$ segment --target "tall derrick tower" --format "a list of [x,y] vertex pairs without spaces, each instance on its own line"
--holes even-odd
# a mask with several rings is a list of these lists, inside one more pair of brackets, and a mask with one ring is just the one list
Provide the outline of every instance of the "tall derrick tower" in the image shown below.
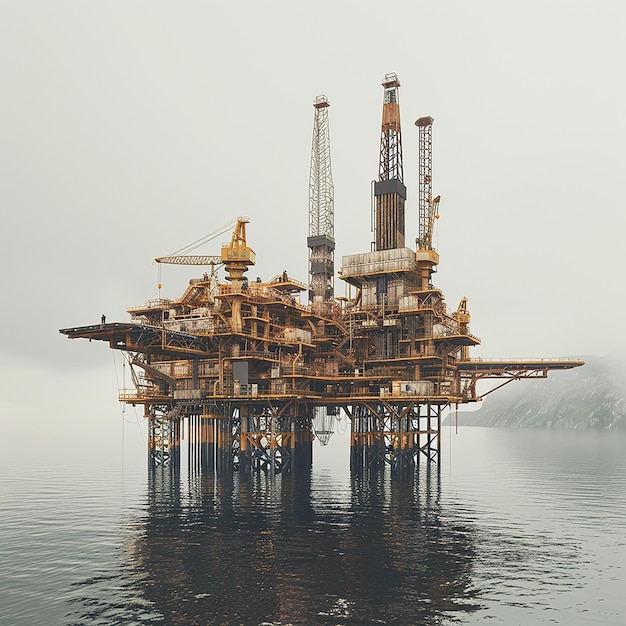
[[415,251],[405,245],[405,209],[406,189],[403,182],[402,154],[398,92],[400,84],[396,74],[387,74],[383,81],[384,92],[379,178],[374,187],[376,216],[375,251],[343,256],[340,277],[358,290],[356,296],[346,308],[352,358],[363,384],[378,391],[378,398],[359,399],[347,410],[351,411],[351,463],[353,468],[390,462],[394,468],[412,469],[418,455],[424,453],[430,460],[438,457],[442,410],[462,394],[456,362],[462,349],[480,343],[479,339],[469,334],[464,310],[455,316],[447,311],[443,293],[431,284],[431,276],[438,261],[438,255],[432,248],[432,233],[438,200],[431,199],[431,136],[432,118],[422,118],[417,125],[420,129],[420,184],[419,233]]
[[403,168],[399,100],[400,81],[395,73],[385,74],[382,84],[384,91],[381,134],[379,173],[379,180],[374,184],[375,206],[375,248],[378,251],[405,247],[405,210],[406,188],[403,182]]
[[328,110],[330,105],[325,95],[319,95],[313,105],[315,109],[312,145],[309,190],[309,235],[307,239],[309,250],[309,300],[314,308],[324,309],[324,304],[332,301],[334,297],[334,251],[335,247],[334,230],[334,191],[331,168]]
[[[375,209],[375,251],[344,257],[340,274],[341,278],[358,289],[359,306],[384,317],[399,304],[399,300],[420,286],[416,272],[415,251],[405,246],[405,210],[406,188],[403,181],[402,147],[400,125],[400,110],[398,92],[400,83],[395,73],[385,74],[382,84],[384,88],[379,168],[379,179],[374,185]],[[374,339],[378,354],[389,357],[397,352],[396,333],[389,329]]]

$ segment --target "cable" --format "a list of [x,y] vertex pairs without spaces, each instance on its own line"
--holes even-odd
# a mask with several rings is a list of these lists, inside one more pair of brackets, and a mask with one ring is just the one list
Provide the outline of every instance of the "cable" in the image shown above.
[[[123,473],[124,467],[125,431],[124,427],[125,415],[125,408],[124,404],[120,401],[121,417],[121,469]],[[118,378],[117,365],[115,359],[115,352],[113,351],[111,352],[113,363],[117,389],[118,391],[118,399],[120,394],[119,376]]]
[[230,221],[215,231],[199,239],[166,256],[177,256],[186,254],[194,250],[209,241],[221,235],[237,223],[237,219]]

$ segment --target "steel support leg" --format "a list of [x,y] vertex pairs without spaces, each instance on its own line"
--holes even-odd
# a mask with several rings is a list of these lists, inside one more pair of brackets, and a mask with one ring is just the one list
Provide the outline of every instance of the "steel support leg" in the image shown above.
[[154,470],[163,469],[170,469],[176,472],[180,471],[180,419],[176,416],[172,416],[157,409],[151,411],[148,417],[149,421],[148,436],[149,462],[150,468]]

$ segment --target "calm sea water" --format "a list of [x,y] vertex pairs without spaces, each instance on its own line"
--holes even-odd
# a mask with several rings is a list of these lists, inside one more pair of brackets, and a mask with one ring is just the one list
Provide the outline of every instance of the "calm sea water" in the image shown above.
[[421,468],[414,481],[391,480],[390,476],[350,477],[346,436],[335,435],[328,448],[317,447],[311,476],[218,478],[181,475],[180,480],[149,480],[143,455],[132,466],[108,467],[106,463],[74,464],[68,459],[38,463],[30,459],[3,461],[0,483],[0,625],[244,624],[248,625],[475,624],[622,624],[626,623],[626,433],[482,429],[465,427],[458,433],[445,429],[441,470]]

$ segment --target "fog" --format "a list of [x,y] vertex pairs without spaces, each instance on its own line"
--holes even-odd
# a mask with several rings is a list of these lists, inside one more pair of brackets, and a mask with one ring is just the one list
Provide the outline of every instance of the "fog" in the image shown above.
[[[103,445],[116,449],[123,434],[113,356],[105,345],[67,340],[57,329],[97,322],[105,312],[108,321],[127,321],[126,309],[156,296],[158,277],[153,260],[205,235],[238,215],[249,215],[248,243],[258,254],[250,275],[268,279],[284,270],[306,281],[309,165],[315,95],[329,96],[337,256],[370,250],[370,181],[377,177],[383,76],[394,71],[400,77],[408,242],[417,236],[417,133],[412,121],[424,115],[433,116],[433,191],[442,196],[435,240],[442,261],[433,282],[444,291],[451,309],[466,295],[472,317],[471,332],[483,340],[472,356],[525,358],[601,355],[622,350],[622,276],[626,222],[622,177],[626,164],[625,92],[623,74],[626,4],[617,1],[421,2],[322,1],[306,5],[284,1],[219,3],[146,1],[102,2],[21,0],[0,5],[0,66],[2,74],[1,158],[2,268],[0,414],[5,432],[40,445]],[[199,269],[167,267],[162,270],[163,296],[176,298]],[[226,235],[201,252],[215,255]]]

